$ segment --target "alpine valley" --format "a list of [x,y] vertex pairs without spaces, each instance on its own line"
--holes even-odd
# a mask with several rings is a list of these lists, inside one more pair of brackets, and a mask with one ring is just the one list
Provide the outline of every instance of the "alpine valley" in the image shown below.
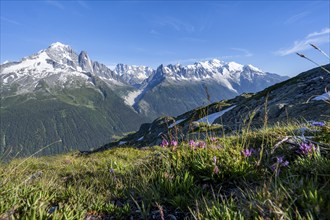
[[233,62],[224,62],[216,59],[200,62],[185,66],[179,64],[161,65],[156,69],[143,66],[131,66],[123,64],[119,64],[112,70],[105,65],[90,59],[87,53],[83,51],[78,54],[69,46],[57,42],[33,55],[24,58],[18,62],[7,62],[1,65],[0,79],[1,87],[1,104],[0,113],[1,123],[0,132],[1,136],[0,155],[7,154],[24,156],[33,154],[42,149],[40,154],[47,155],[70,151],[74,149],[85,150],[101,146],[114,140],[115,136],[121,136],[125,133],[137,130],[142,123],[151,122],[156,118],[165,115],[176,116],[200,106],[205,105],[218,101],[233,98],[243,93],[254,93],[287,79],[287,77],[265,72],[251,65],[243,65]]

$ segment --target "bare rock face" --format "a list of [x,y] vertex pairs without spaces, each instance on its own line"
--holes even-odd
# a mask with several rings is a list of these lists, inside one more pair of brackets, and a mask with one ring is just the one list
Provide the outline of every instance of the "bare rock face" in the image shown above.
[[84,71],[93,73],[93,69],[92,62],[89,57],[85,51],[83,51],[79,54],[78,59],[79,65],[82,69]]

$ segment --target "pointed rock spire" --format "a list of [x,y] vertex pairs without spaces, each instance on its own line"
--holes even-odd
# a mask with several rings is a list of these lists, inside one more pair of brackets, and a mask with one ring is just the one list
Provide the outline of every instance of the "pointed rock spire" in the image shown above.
[[81,52],[78,57],[78,62],[80,67],[81,67],[83,71],[90,72],[92,73],[93,72],[93,68],[92,63],[89,57],[85,51],[81,51]]

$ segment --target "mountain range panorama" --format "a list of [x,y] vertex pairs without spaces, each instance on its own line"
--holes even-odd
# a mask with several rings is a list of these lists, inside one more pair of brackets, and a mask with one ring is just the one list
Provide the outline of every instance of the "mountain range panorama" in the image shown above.
[[[251,65],[243,65],[233,62],[224,62],[216,59],[200,62],[185,66],[179,64],[161,65],[155,70],[150,67],[119,64],[112,70],[105,65],[96,61],[92,61],[85,50],[77,54],[70,46],[57,42],[33,55],[24,58],[18,62],[8,62],[1,65],[0,80],[1,84],[2,104],[0,113],[3,123],[1,123],[1,151],[11,148],[18,149],[20,144],[31,151],[59,140],[62,140],[47,151],[55,153],[78,148],[83,149],[94,147],[107,143],[113,139],[114,135],[121,135],[125,132],[137,130],[142,123],[152,121],[157,117],[166,115],[177,116],[196,107],[220,100],[229,99],[245,92],[257,92],[269,86],[287,79],[288,77],[262,71],[258,68]],[[30,124],[28,129],[25,124]]]
[[233,62],[228,62],[228,63],[214,59],[202,62],[197,62],[191,65],[183,66],[179,64],[174,65],[170,64],[166,66],[160,65],[155,71],[152,67],[119,64],[112,70],[105,65],[91,60],[86,51],[81,51],[79,54],[75,53],[71,47],[58,42],[52,44],[46,49],[40,51],[36,54],[24,58],[19,62],[10,62],[6,61],[2,66],[1,74],[10,74],[1,78],[5,84],[18,79],[19,75],[12,74],[16,71],[22,73],[29,72],[31,76],[38,78],[45,77],[39,72],[48,72],[53,73],[66,70],[72,72],[88,72],[100,77],[110,78],[118,81],[122,81],[127,84],[135,86],[139,88],[145,81],[156,73],[179,80],[192,79],[196,80],[211,77],[215,78],[218,74],[224,78],[229,76],[235,78],[236,75],[236,81],[240,74],[232,74],[238,72],[244,72],[246,77],[249,78],[248,73],[251,73],[259,75],[269,75],[258,68],[251,65],[243,65]]

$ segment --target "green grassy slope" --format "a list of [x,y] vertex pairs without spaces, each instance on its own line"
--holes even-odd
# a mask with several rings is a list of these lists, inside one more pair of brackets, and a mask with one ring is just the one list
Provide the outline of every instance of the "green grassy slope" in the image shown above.
[[[128,147],[116,148],[106,151],[85,156],[67,154],[49,157],[19,159],[0,165],[0,219],[128,219],[132,217],[137,219],[327,219],[330,215],[330,159],[329,155],[330,145],[330,124],[322,127],[306,125],[285,125],[254,131],[244,130],[241,134],[224,137],[215,137],[206,141],[205,145],[201,142],[193,146],[186,143],[180,143],[176,146],[146,148],[138,149]],[[302,126],[308,132],[308,136],[313,136],[312,140],[321,143],[304,155],[300,149],[303,143],[298,136]],[[241,152],[248,149],[253,150],[250,156]],[[281,142],[286,137],[290,139]]]

